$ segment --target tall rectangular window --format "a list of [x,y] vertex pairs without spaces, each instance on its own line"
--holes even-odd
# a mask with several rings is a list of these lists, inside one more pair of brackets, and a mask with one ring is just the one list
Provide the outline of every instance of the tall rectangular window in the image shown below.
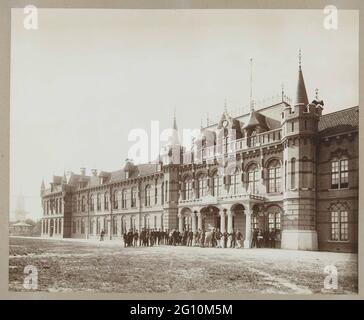
[[346,211],[332,211],[331,214],[331,240],[336,241],[347,241],[348,239],[348,212]]
[[348,187],[348,170],[349,172],[348,163],[348,159],[344,159],[342,160],[336,160],[331,162],[331,189],[335,189],[346,188]]

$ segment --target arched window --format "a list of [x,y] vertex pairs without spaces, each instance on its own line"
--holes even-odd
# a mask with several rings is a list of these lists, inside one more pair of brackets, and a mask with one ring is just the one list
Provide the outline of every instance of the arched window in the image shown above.
[[164,188],[165,190],[165,194],[164,199],[167,203],[168,201],[168,181],[166,181]]
[[348,207],[346,203],[337,202],[337,203],[331,205],[330,208],[331,236],[331,240],[334,241],[348,241],[349,239],[348,216]]
[[99,192],[97,195],[97,202],[96,200],[97,204],[96,202],[97,206],[97,211],[101,211],[101,195]]
[[58,199],[56,199],[55,202],[55,212],[57,215],[58,211]]
[[269,163],[268,168],[268,192],[273,193],[282,191],[281,190],[281,168],[280,163],[278,160],[274,160]]
[[92,220],[90,222],[90,233],[92,236],[95,232],[95,222],[96,221]]
[[235,168],[231,175],[230,193],[233,194],[237,194],[239,190],[238,191],[239,181],[239,175],[240,177],[239,170],[236,168]]
[[310,187],[311,173],[311,163],[309,159],[305,156],[302,159],[302,170],[303,178],[302,185],[304,188],[308,188]]
[[154,204],[157,204],[158,202],[158,189],[156,184],[155,183],[154,192]]
[[127,208],[127,191],[128,190],[124,189],[122,191],[122,207],[123,209]]
[[93,212],[94,210],[94,195],[91,195],[90,198],[90,211]]
[[251,194],[258,194],[259,192],[258,187],[259,177],[259,173],[258,166],[255,164],[253,164],[248,167],[248,189]]
[[105,192],[104,195],[104,210],[108,210],[109,208],[109,196],[108,192]]
[[184,181],[183,185],[183,189],[182,196],[183,200],[190,200],[192,196],[192,180],[190,176],[187,176]]
[[135,230],[135,216],[131,216],[130,219],[130,228],[131,230]]
[[186,231],[192,230],[192,217],[188,215],[189,216],[185,216],[184,219],[184,230],[188,230]]
[[274,212],[270,212],[268,215],[268,226],[269,230],[280,231],[281,227],[281,216],[280,211],[276,211]]
[[164,182],[162,182],[161,187],[161,204],[164,204]]
[[201,174],[198,178],[197,183],[198,181],[197,190],[197,198],[201,198],[205,196],[206,194],[207,180],[205,175]]
[[216,171],[213,176],[212,179],[212,195],[216,197],[217,197],[220,195],[222,180],[222,176],[221,178],[218,171]]
[[297,159],[293,158],[291,160],[291,189],[292,189],[296,188],[296,160]]
[[101,222],[100,218],[97,218],[96,227],[96,233],[97,235],[100,234],[101,230]]
[[149,189],[151,189],[150,185],[147,185],[145,188],[145,206],[149,206],[151,205],[150,200],[150,194],[151,190]]
[[85,221],[82,217],[81,222],[81,234],[84,234],[85,232]]
[[348,163],[349,165],[348,159],[336,159],[331,162],[331,189],[332,189],[348,188],[348,170],[349,172]]
[[150,217],[149,215],[145,215],[144,218],[144,227],[147,229],[151,228],[150,227]]
[[112,225],[113,235],[117,235],[118,230],[117,226],[118,228],[117,223],[117,218],[118,217],[114,216],[112,221]]
[[119,194],[118,190],[115,190],[113,194],[113,209],[118,209],[119,203]]
[[127,233],[127,222],[126,217],[122,217],[121,220],[121,230],[123,234]]
[[63,201],[61,197],[59,200],[59,213],[62,213],[63,208],[62,203]]
[[287,169],[288,171],[287,166],[287,160],[285,161],[284,170],[285,170],[284,177],[284,184],[285,184],[284,186],[284,190],[287,191],[287,180],[288,178]]
[[136,207],[136,192],[137,192],[135,187],[132,187],[131,192],[131,207]]
[[81,211],[84,212],[86,211],[86,200],[85,196],[82,196],[81,201]]

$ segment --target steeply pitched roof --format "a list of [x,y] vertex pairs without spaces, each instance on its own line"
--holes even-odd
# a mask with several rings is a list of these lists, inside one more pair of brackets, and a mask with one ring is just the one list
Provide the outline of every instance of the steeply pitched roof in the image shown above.
[[323,115],[319,122],[318,127],[320,134],[333,134],[341,132],[356,130],[359,128],[359,107],[358,106],[342,110],[335,112]]
[[296,97],[295,104],[304,104],[305,106],[309,103],[305,86],[303,75],[301,67],[299,67],[298,83],[297,84]]
[[250,115],[250,117],[247,123],[244,128],[254,127],[255,126],[259,126],[265,129],[269,129],[268,128],[265,116],[256,111],[252,111]]

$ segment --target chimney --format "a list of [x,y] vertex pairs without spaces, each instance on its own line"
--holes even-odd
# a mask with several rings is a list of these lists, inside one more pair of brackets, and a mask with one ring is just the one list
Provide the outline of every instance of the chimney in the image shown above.
[[86,168],[80,168],[81,175],[84,176],[86,175]]
[[91,171],[93,176],[97,176],[97,169],[91,169]]

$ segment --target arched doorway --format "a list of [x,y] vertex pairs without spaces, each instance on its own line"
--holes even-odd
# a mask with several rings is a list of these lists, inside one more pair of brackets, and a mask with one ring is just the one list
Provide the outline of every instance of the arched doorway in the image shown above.
[[268,207],[264,208],[261,206],[256,205],[253,206],[252,223],[252,232],[254,238],[254,232],[259,235],[263,237],[260,241],[260,247],[280,248],[281,238],[281,215],[282,209],[277,205],[272,205]]
[[245,224],[246,226],[245,208],[242,204],[238,203],[236,204],[234,204],[231,208],[232,214],[233,212],[232,221],[232,227],[233,231],[240,231],[243,235],[245,240],[245,231],[246,229]]
[[202,229],[206,230],[212,230],[213,228],[218,229],[216,228],[220,229],[221,220],[219,213],[219,209],[215,206],[209,206],[202,208],[200,211],[202,218]]

